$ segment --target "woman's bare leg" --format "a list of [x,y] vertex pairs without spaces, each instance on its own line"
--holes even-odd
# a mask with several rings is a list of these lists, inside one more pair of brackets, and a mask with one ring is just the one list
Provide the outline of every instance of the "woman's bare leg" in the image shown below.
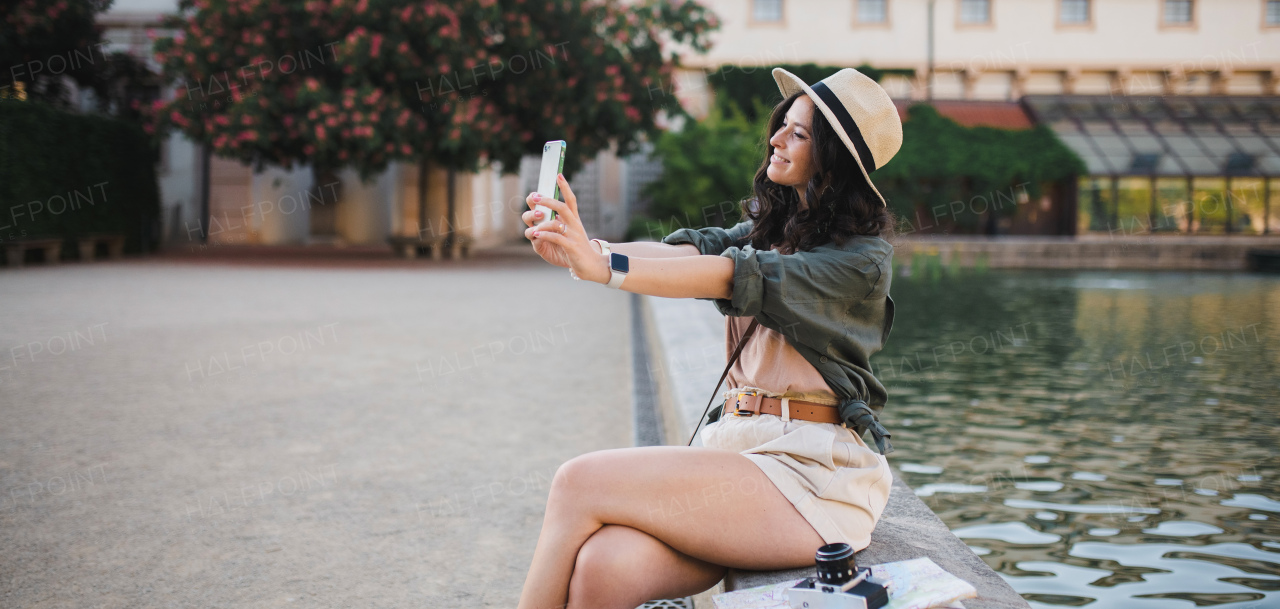
[[824,542],[756,465],[739,453],[712,448],[663,446],[614,449],[584,454],[563,464],[554,475],[543,525],[518,609],[557,609],[565,606],[578,553],[587,539],[606,524],[624,525],[648,534],[682,554],[715,565],[759,570],[797,567],[812,564],[815,550]]
[[633,609],[650,600],[685,597],[699,593],[712,587],[725,575],[726,568],[699,560],[679,552],[648,534],[627,526],[607,524],[591,535],[579,550],[568,591],[568,609]]

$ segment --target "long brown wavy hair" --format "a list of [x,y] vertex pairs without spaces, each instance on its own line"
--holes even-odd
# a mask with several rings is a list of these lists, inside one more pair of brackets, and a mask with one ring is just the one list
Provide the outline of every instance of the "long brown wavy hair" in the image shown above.
[[772,112],[764,135],[765,157],[753,180],[754,196],[740,202],[742,218],[753,220],[753,228],[745,238],[757,250],[768,250],[774,243],[782,253],[806,251],[830,241],[842,244],[850,237],[860,235],[878,236],[887,240],[892,238],[896,221],[863,177],[856,162],[823,113],[815,107],[810,126],[812,161],[815,167],[814,174],[805,186],[806,209],[800,211],[799,196],[795,187],[776,184],[766,176],[774,148],[768,141],[780,128],[787,112],[803,91],[798,91],[777,104]]

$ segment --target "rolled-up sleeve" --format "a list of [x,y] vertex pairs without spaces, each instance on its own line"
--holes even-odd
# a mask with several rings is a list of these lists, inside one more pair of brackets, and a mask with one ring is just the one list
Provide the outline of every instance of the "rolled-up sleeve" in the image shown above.
[[829,248],[781,255],[777,250],[761,251],[748,244],[742,247],[730,246],[719,255],[733,260],[735,265],[731,298],[714,300],[715,305],[726,316],[757,317],[763,325],[777,329],[795,324],[802,319],[838,319],[842,316],[826,309],[833,306],[838,308],[871,295],[881,276],[880,262],[865,254]]
[[751,229],[753,224],[752,220],[745,220],[728,229],[717,227],[707,227],[699,229],[682,228],[675,231],[663,238],[662,242],[671,245],[688,243],[696,246],[702,255],[719,255],[729,247],[740,244]]

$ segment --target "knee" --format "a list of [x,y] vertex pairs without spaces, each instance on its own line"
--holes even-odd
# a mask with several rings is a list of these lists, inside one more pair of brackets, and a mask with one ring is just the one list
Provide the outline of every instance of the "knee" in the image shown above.
[[605,525],[590,537],[579,550],[571,578],[569,589],[568,609],[622,606],[635,607],[645,601],[617,598],[630,590],[625,584],[629,581],[628,574],[632,567],[627,564],[630,558],[619,546],[620,527],[616,525]]
[[560,505],[575,506],[581,506],[583,502],[588,496],[593,485],[591,481],[595,476],[600,458],[597,453],[587,453],[573,458],[562,464],[555,473],[550,486],[549,501]]

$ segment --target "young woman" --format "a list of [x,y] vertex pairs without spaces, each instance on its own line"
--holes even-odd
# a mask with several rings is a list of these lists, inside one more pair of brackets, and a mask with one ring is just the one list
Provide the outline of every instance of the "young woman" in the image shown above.
[[[573,277],[656,297],[710,299],[726,317],[726,342],[730,355],[753,320],[757,323],[730,371],[725,403],[702,434],[704,447],[667,446],[623,448],[583,454],[564,463],[554,475],[542,528],[518,609],[633,609],[648,600],[689,596],[713,587],[729,568],[764,570],[813,565],[815,551],[826,543],[844,542],[863,550],[886,503],[892,479],[885,456],[888,434],[876,419],[886,397],[867,360],[887,339],[894,312],[889,289],[892,218],[867,174],[890,159],[901,146],[901,124],[890,98],[874,81],[853,69],[844,69],[811,87],[783,69],[772,71],[785,99],[771,113],[767,157],[754,178],[754,197],[743,205],[744,221],[727,230],[716,227],[676,230],[660,243],[589,240],[580,221],[575,197],[562,175],[558,180],[564,202],[531,195],[523,218],[535,250],[552,265],[569,268]],[[531,209],[540,202],[558,213],[550,222]],[[871,429],[879,455],[860,437]]]

